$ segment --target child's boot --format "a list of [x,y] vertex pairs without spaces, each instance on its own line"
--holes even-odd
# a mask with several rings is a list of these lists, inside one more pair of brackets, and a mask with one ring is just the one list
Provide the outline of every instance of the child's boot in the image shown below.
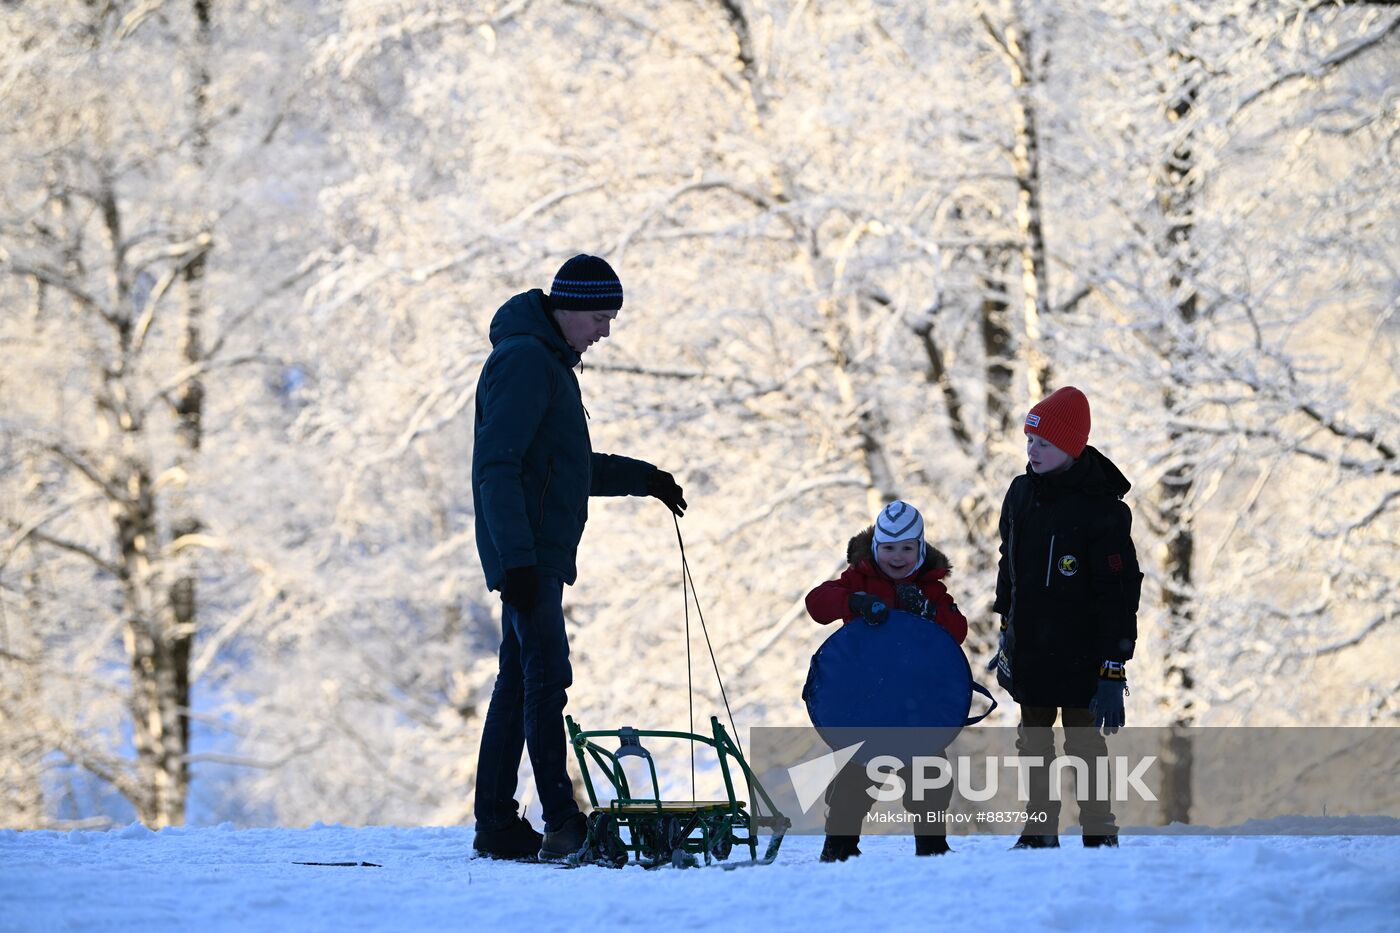
[[1045,835],[1023,834],[1013,846],[1013,850],[1029,849],[1058,848],[1059,844],[1058,835]]
[[948,843],[945,835],[916,835],[916,856],[926,856],[941,855],[952,851]]
[[822,863],[845,861],[852,857],[861,855],[858,845],[860,836],[827,835],[819,858]]

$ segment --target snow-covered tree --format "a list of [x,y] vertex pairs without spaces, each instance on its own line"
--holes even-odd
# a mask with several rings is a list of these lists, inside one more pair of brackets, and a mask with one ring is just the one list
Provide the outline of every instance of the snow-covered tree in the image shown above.
[[[5,633],[6,726],[29,752],[22,758],[23,786],[48,788],[61,799],[48,813],[85,815],[109,808],[93,801],[115,791],[151,826],[182,823],[190,784],[192,692],[199,642],[217,629],[234,568],[201,565],[201,553],[239,548],[216,532],[217,487],[238,482],[239,440],[207,460],[210,419],[259,397],[262,380],[237,371],[270,357],[254,326],[277,290],[257,281],[254,269],[277,275],[286,266],[261,230],[255,243],[239,239],[271,221],[251,186],[273,132],[275,68],[255,75],[257,66],[276,59],[275,43],[256,50],[235,17],[216,28],[219,10],[204,0],[188,5],[25,5],[7,12],[4,59],[6,170],[0,178],[0,335],[17,365],[5,372],[3,430],[8,460],[3,501]],[[206,601],[195,583],[202,575],[212,586]]]

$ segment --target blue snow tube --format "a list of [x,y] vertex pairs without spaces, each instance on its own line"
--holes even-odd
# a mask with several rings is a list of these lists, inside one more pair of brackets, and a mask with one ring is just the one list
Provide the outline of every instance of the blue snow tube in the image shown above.
[[[833,632],[812,656],[803,695],[811,721],[826,742],[834,749],[864,743],[854,758],[864,763],[876,755],[891,754],[906,760],[913,754],[942,752],[964,726],[975,724],[991,713],[998,705],[988,690],[973,680],[970,665],[960,645],[942,626],[898,609],[883,623],[874,626],[859,618]],[[992,705],[978,716],[969,715],[974,691],[986,697]]]

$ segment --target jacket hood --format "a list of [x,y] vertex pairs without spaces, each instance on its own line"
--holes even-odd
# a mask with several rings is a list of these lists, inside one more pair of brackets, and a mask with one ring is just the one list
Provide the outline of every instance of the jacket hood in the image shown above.
[[541,289],[534,289],[514,296],[498,309],[490,323],[489,338],[493,347],[509,338],[523,335],[532,336],[543,343],[570,368],[576,365],[581,357],[566,341],[550,320],[546,297]]
[[1027,466],[1027,472],[1034,481],[1047,487],[1067,490],[1076,489],[1092,494],[1109,496],[1121,499],[1131,488],[1131,484],[1115,464],[1105,455],[1092,446],[1086,446],[1080,457],[1071,468],[1060,474],[1038,475]]
[[[874,562],[872,549],[874,525],[859,532],[848,541],[847,554],[848,564],[852,567],[857,567],[863,562],[869,564],[872,570],[879,571]],[[941,577],[951,571],[951,563],[948,557],[925,540],[926,553],[924,563],[915,574],[921,574],[932,571]]]

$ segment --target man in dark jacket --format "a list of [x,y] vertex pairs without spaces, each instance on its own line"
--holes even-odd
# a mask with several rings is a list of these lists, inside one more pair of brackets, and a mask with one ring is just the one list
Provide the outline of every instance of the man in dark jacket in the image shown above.
[[1000,516],[1001,547],[995,609],[1004,619],[997,678],[1020,704],[1019,755],[1041,757],[1047,765],[1030,770],[1028,821],[1016,848],[1057,847],[1059,802],[1050,800],[1048,764],[1055,756],[1053,726],[1058,715],[1066,730],[1065,753],[1089,764],[1088,781],[1077,789],[1085,846],[1117,846],[1117,828],[1105,787],[1100,801],[1097,761],[1106,756],[1106,735],[1124,725],[1125,664],[1133,655],[1141,577],[1131,536],[1131,510],[1121,501],[1131,485],[1111,461],[1087,443],[1090,426],[1089,404],[1081,391],[1067,385],[1033,406],[1026,420],[1028,469],[1011,483]]
[[[567,747],[562,716],[572,676],[562,608],[562,589],[576,580],[576,552],[587,518],[589,496],[649,495],[659,499],[679,517],[687,505],[673,476],[643,461],[593,452],[575,368],[586,349],[607,336],[623,302],[622,286],[611,267],[601,258],[579,254],[559,268],[548,295],[537,289],[513,297],[495,313],[489,331],[493,349],[481,372],[476,397],[472,480],[477,546],[489,589],[502,591],[502,633],[498,673],[483,729],[477,773],[475,850],[486,856],[513,859],[561,859],[579,850],[587,829],[566,770]],[[515,795],[520,758],[527,747],[545,822],[543,838],[519,813]]]

